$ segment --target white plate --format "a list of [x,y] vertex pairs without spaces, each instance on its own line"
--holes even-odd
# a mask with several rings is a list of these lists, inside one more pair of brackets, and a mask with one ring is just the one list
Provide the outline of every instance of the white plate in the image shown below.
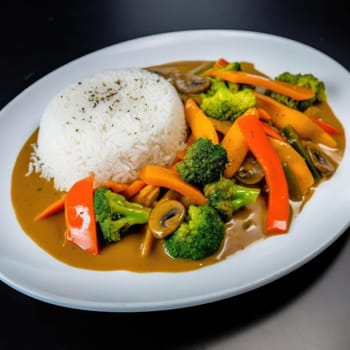
[[97,272],[73,268],[54,259],[42,250],[23,233],[16,220],[10,200],[10,181],[15,159],[24,142],[38,125],[41,114],[47,102],[60,90],[71,82],[90,74],[108,68],[153,65],[170,61],[192,59],[216,59],[223,56],[228,59],[254,62],[257,69],[274,76],[286,70],[297,72],[313,73],[325,82],[330,104],[346,129],[346,137],[350,131],[349,107],[350,73],[328,56],[303,44],[276,36],[242,31],[207,30],[169,33],[140,38],[105,48],[76,60],[56,70],[38,81],[19,95],[1,111],[0,120],[0,264],[1,280],[22,293],[46,302],[71,308],[102,311],[135,312],[174,309],[207,303],[235,296],[268,283],[294,270],[327,248],[349,226],[350,189],[348,185],[350,158],[349,145],[346,150],[343,161],[333,178],[319,187],[313,197],[293,223],[289,234],[274,237],[255,244],[222,262],[193,272],[177,273],[132,273],[123,271],[107,272]]

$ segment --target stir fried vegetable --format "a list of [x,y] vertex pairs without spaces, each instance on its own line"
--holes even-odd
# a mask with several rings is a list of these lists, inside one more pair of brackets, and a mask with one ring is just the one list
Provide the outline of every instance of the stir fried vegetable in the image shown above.
[[93,187],[94,177],[90,176],[75,183],[68,192],[65,201],[66,237],[67,240],[72,242],[81,248],[95,255],[99,253],[95,212],[93,200]]
[[98,242],[102,239],[109,243],[118,241],[128,234],[131,225],[144,225],[144,237],[141,254],[148,257],[156,240],[163,240],[165,251],[173,258],[197,260],[206,258],[219,250],[225,236],[225,224],[235,219],[236,213],[263,197],[267,206],[264,234],[271,235],[287,233],[291,224],[292,210],[291,201],[303,202],[320,182],[327,179],[335,170],[334,164],[317,147],[337,148],[337,137],[343,136],[342,130],[313,115],[303,112],[308,108],[326,100],[326,86],[314,75],[285,72],[273,79],[257,74],[243,71],[240,62],[230,62],[221,57],[207,69],[191,76],[193,82],[205,80],[199,89],[192,89],[187,94],[176,78],[173,83],[184,97],[184,110],[188,128],[187,146],[177,153],[178,157],[170,167],[148,164],[139,173],[139,178],[130,184],[109,182],[104,183],[102,187],[94,188],[92,176],[77,182],[68,193],[47,207],[35,217],[36,222],[61,211],[65,211],[67,240],[96,255],[101,249]]

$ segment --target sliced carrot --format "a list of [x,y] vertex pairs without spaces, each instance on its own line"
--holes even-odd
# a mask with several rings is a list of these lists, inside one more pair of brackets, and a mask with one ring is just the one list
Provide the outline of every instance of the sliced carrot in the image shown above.
[[261,125],[266,134],[267,135],[282,142],[286,142],[286,141],[281,134],[280,134],[268,124],[260,121],[260,125]]
[[176,162],[167,168],[173,171],[176,171],[178,165],[179,166],[181,164],[182,160],[180,158],[180,160]]
[[123,191],[127,189],[129,185],[125,183],[113,182],[114,181],[110,181],[103,183],[102,186],[111,189],[113,192],[118,193]]
[[265,226],[266,228],[266,234],[286,233],[288,231],[289,217],[289,202],[288,185],[280,159],[267,137],[257,117],[253,115],[247,115],[237,119],[237,121],[241,130],[249,149],[255,157],[263,169],[269,192],[268,193],[268,207]]
[[286,142],[282,142],[274,138],[270,138],[271,143],[278,155],[282,163],[285,162],[293,173],[301,194],[304,195],[307,191],[314,183],[314,178],[305,160],[290,144]]
[[200,205],[206,204],[207,200],[201,191],[197,188],[181,179],[177,172],[165,167],[154,165],[146,165],[139,174],[140,178],[147,184],[163,187],[176,191],[192,200],[195,204]]
[[43,210],[38,214],[35,216],[34,221],[38,221],[44,219],[48,217],[56,214],[60,212],[64,211],[65,197],[67,196],[64,194],[58,199],[51,203]]
[[210,76],[217,77],[223,80],[235,83],[246,84],[252,85],[257,87],[261,87],[284,95],[292,98],[296,100],[304,100],[309,99],[314,97],[314,92],[310,89],[296,85],[288,83],[267,78],[263,76],[240,71],[230,71],[214,70],[210,70],[203,73],[204,76]]
[[259,119],[267,121],[269,121],[273,118],[271,116],[265,109],[261,108],[257,108],[258,113],[259,117]]
[[99,253],[96,224],[93,199],[94,195],[94,187],[93,189],[94,179],[93,175],[78,181],[71,187],[66,196],[65,203],[66,236],[67,240],[75,244],[81,248],[95,255]]
[[335,139],[312,121],[310,117],[299,111],[288,107],[276,101],[270,97],[257,92],[255,92],[257,99],[257,108],[264,108],[271,116],[271,121],[277,128],[282,129],[289,125],[291,125],[300,137],[304,139],[308,139],[316,143],[320,143],[332,148],[338,147]]
[[206,137],[212,141],[215,145],[219,142],[217,133],[213,125],[205,114],[202,110],[196,103],[192,98],[188,98],[185,103],[185,116],[188,124],[195,139],[202,137]]
[[136,179],[130,184],[128,186],[125,190],[121,191],[121,194],[125,196],[126,199],[129,199],[139,193],[142,188],[146,186],[146,184],[143,180],[139,179]]

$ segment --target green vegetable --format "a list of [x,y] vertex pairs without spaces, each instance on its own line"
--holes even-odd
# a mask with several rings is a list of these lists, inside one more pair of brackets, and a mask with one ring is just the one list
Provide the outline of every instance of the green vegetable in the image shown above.
[[277,93],[271,91],[270,96],[279,102],[289,107],[302,111],[306,110],[309,107],[319,102],[327,100],[326,91],[324,83],[312,74],[293,74],[289,72],[284,72],[276,77],[275,80],[286,82],[296,85],[311,89],[315,94],[313,98],[305,100],[300,100],[298,101],[284,95]]
[[188,183],[201,187],[211,182],[217,181],[223,174],[227,160],[227,151],[219,144],[215,144],[206,137],[201,137],[194,142],[188,149],[184,158],[176,169],[182,179]]
[[231,62],[224,66],[225,67],[220,68],[221,71],[232,71],[230,70],[237,71],[241,71],[241,63],[236,61],[232,62]]
[[242,89],[238,90],[239,89],[238,85],[233,83],[229,86],[223,81],[217,79],[213,81],[211,86],[206,93],[201,94],[201,98],[202,98],[200,106],[205,113],[210,117],[222,120],[226,120],[233,121],[248,109],[256,106],[256,98],[252,90],[246,87]]
[[224,219],[228,219],[232,217],[234,212],[240,208],[249,204],[254,203],[257,199],[260,193],[260,189],[258,188],[247,187],[240,185],[236,184],[233,180],[225,178],[221,178],[219,181],[209,184],[204,187],[204,194],[208,200],[208,204],[213,207],[222,215]]
[[[215,95],[216,91],[220,89],[221,88],[229,88],[232,92],[236,92],[240,89],[241,85],[236,83],[227,82],[218,78],[211,77],[213,78],[208,78],[211,82],[210,88],[204,93],[206,94],[202,94],[202,97]],[[232,62],[219,69],[221,71],[241,71],[241,66],[240,62]]]
[[122,235],[125,234],[132,225],[147,223],[150,213],[150,208],[147,208],[137,203],[132,203],[126,200],[124,196],[120,194],[112,192],[112,191],[104,187],[99,187],[94,194],[94,206],[97,224],[104,240],[107,243],[115,242],[120,240]]
[[224,237],[225,229],[224,223],[219,214],[214,208],[207,205],[198,206],[190,205],[185,220],[173,234],[166,238],[164,242],[166,250],[171,257],[193,260],[198,260],[203,259],[213,254],[219,249]]
[[296,132],[295,131],[292,126],[288,125],[283,129],[283,133],[289,144],[303,157],[313,176],[316,181],[319,181],[322,177],[320,173],[315,166],[312,161],[308,153]]

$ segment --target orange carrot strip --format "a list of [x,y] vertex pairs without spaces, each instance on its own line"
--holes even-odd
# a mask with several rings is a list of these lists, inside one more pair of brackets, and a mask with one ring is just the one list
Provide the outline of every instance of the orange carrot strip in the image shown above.
[[63,195],[63,196],[56,200],[50,204],[43,210],[38,214],[35,216],[34,221],[38,221],[46,218],[53,215],[58,213],[64,210],[65,199],[66,195]]
[[253,115],[246,115],[237,120],[246,141],[249,149],[255,157],[263,169],[264,171],[266,182],[269,190],[268,199],[268,207],[265,228],[266,226],[266,233],[269,234],[286,233],[288,231],[289,213],[289,201],[288,186],[282,165],[278,155],[268,139],[257,117]]
[[67,240],[72,242],[81,248],[95,255],[99,253],[96,224],[93,199],[94,193],[93,183],[94,185],[94,178],[92,175],[77,182],[71,187],[66,196],[65,203],[66,236]]
[[281,135],[274,129],[268,124],[264,123],[265,122],[260,122],[260,126],[261,125],[263,129],[266,134],[267,135],[273,137],[273,138],[278,140],[282,142],[286,142],[282,135]]
[[269,121],[273,118],[271,116],[265,109],[261,108],[257,108],[259,119],[267,121]]
[[199,205],[203,205],[207,203],[207,200],[201,191],[192,185],[182,180],[177,172],[165,167],[154,165],[146,165],[143,169],[139,174],[140,177],[146,184],[163,187],[176,191],[185,196],[191,199],[195,204]]
[[173,171],[176,171],[177,166],[179,166],[181,164],[182,160],[180,160],[176,162],[167,168]]
[[113,192],[118,193],[123,191],[127,189],[129,185],[125,183],[121,183],[110,181],[109,181],[102,184],[103,187],[106,187],[112,190]]
[[296,100],[304,100],[309,99],[314,97],[314,92],[310,89],[296,85],[284,82],[271,79],[255,74],[239,71],[228,71],[214,70],[210,70],[203,73],[203,75],[207,76],[211,76],[218,77],[224,80],[235,83],[247,84],[268,89],[292,98]]
[[215,145],[219,142],[217,133],[213,125],[205,114],[202,110],[196,103],[193,99],[190,98],[185,101],[185,114],[187,122],[190,128],[195,139],[202,137],[206,137],[212,141]]
[[138,193],[142,188],[146,186],[146,184],[143,180],[139,179],[136,179],[130,184],[128,186],[125,190],[121,191],[121,194],[125,196],[126,199],[129,199]]
[[277,128],[282,129],[289,125],[291,125],[300,137],[304,139],[309,139],[316,143],[320,143],[332,148],[337,147],[337,142],[332,136],[328,134],[320,127],[314,123],[310,117],[299,111],[288,107],[276,101],[268,96],[255,92],[257,99],[257,108],[265,108],[271,116],[271,121]]

